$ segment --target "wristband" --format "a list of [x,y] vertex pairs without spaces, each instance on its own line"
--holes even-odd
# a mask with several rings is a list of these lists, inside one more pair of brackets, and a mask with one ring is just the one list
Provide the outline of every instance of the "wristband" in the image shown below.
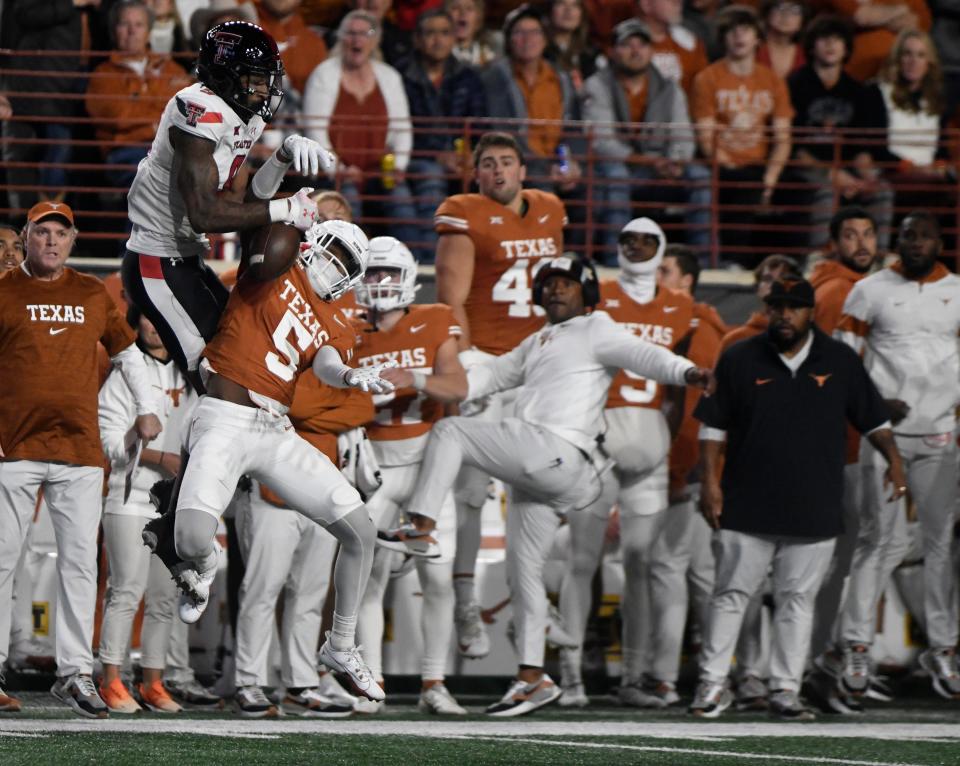
[[287,222],[290,211],[290,201],[286,198],[270,200],[269,205],[270,222]]
[[416,370],[411,370],[411,374],[413,378],[412,387],[418,391],[424,391],[427,384],[427,376],[424,372]]

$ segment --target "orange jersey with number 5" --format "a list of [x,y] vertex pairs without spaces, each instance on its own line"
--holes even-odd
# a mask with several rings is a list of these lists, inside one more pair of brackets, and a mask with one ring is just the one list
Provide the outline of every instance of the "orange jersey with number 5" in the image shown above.
[[[598,309],[605,311],[616,321],[626,326],[642,339],[673,350],[695,327],[693,300],[687,294],[660,288],[653,300],[645,304],[638,304],[625,292],[617,281],[603,281],[601,285],[601,299]],[[608,409],[619,407],[642,407],[657,409],[662,405],[663,389],[658,383],[622,369],[614,379],[611,385],[606,405]]]
[[567,221],[563,203],[554,194],[526,188],[521,193],[527,204],[525,215],[521,216],[489,197],[479,194],[464,194],[448,197],[437,210],[433,224],[438,234],[463,234],[471,239],[475,247],[473,279],[465,305],[472,344],[483,351],[497,355],[507,352],[543,325],[545,313],[541,308],[532,304],[531,293],[533,275],[543,260],[559,256],[563,251],[563,228]]
[[275,280],[264,282],[241,278],[232,292],[215,336],[205,349],[204,356],[217,373],[255,393],[268,397],[287,407],[292,404],[297,377],[309,367],[321,345],[333,345],[345,361],[349,361],[356,338],[354,328],[335,306],[320,299],[313,291],[301,266],[297,264]]
[[[393,361],[402,368],[432,373],[438,349],[450,338],[457,338],[462,332],[448,306],[442,304],[410,306],[407,312],[394,327],[387,331],[376,329],[367,323],[362,329],[360,345],[357,351],[357,367],[363,367]],[[408,439],[423,435],[443,416],[443,405],[412,388],[404,388],[388,394],[374,396],[375,417],[366,427],[369,438],[375,441]]]

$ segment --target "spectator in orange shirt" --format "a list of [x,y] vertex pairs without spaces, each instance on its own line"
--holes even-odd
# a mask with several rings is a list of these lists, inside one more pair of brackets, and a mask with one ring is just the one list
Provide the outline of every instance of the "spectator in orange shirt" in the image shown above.
[[785,79],[805,63],[804,49],[798,41],[805,24],[807,6],[796,0],[765,0],[761,12],[765,33],[765,39],[758,49],[757,61],[771,67],[779,76]]
[[259,25],[277,42],[289,84],[296,93],[291,93],[290,88],[285,86],[285,101],[294,98],[298,104],[308,77],[315,67],[327,58],[328,48],[322,37],[307,26],[300,11],[302,0],[259,0],[257,6]]
[[[725,57],[704,69],[694,79],[690,112],[698,129],[698,140],[702,153],[718,166],[720,183],[719,200],[721,207],[721,241],[728,256],[747,267],[755,266],[760,261],[758,237],[750,237],[756,208],[769,209],[775,189],[791,151],[790,128],[793,111],[785,82],[768,67],[756,61],[756,52],[760,39],[760,25],[756,13],[748,6],[734,5],[725,9],[720,18],[720,31],[726,50]],[[738,206],[732,210],[723,206]]]
[[19,230],[11,224],[0,221],[0,275],[19,266],[24,261],[24,249]]
[[780,254],[773,254],[764,258],[754,271],[755,289],[760,308],[752,313],[745,324],[731,330],[724,335],[721,342],[721,353],[737,342],[754,336],[766,331],[769,323],[767,308],[764,300],[774,282],[785,278],[799,280],[803,278],[797,263],[790,257]]
[[910,29],[931,30],[931,14],[925,0],[830,0],[828,4],[838,14],[852,19],[857,28],[853,54],[846,67],[847,72],[856,79],[865,81],[877,76],[900,31]]
[[110,8],[110,28],[117,51],[110,58],[95,69],[90,78],[85,101],[88,114],[96,121],[96,135],[108,164],[125,165],[123,169],[109,169],[104,172],[111,186],[128,188],[134,177],[137,163],[145,157],[156,132],[165,103],[179,90],[190,83],[183,69],[167,56],[150,53],[148,42],[154,14],[143,0],[125,0]]
[[704,43],[689,29],[682,25],[683,11],[683,0],[638,0],[636,17],[646,23],[651,33],[654,53],[653,63],[666,78],[679,83],[686,94],[690,94],[694,77],[707,66],[708,62]]

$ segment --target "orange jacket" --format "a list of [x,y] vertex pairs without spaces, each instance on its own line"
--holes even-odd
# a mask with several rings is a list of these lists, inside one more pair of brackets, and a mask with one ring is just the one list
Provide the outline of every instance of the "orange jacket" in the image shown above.
[[769,320],[765,312],[761,311],[756,311],[749,318],[747,323],[730,331],[722,338],[720,351],[721,353],[737,342],[755,336],[767,330]]
[[814,321],[825,334],[832,335],[841,317],[844,303],[854,284],[866,276],[853,270],[836,260],[826,260],[818,263],[811,274],[810,281],[815,290],[815,298]]
[[149,55],[143,76],[124,64],[120,54],[114,54],[110,60],[99,65],[90,76],[85,102],[88,114],[97,121],[96,138],[104,142],[152,142],[166,103],[176,92],[190,84],[190,79],[181,67],[167,56]]

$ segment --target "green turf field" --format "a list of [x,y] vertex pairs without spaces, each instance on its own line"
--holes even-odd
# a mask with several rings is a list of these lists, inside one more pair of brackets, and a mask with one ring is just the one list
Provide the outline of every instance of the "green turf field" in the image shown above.
[[678,709],[649,714],[602,704],[577,712],[553,708],[519,719],[492,719],[479,713],[485,700],[466,700],[475,714],[463,719],[425,718],[417,714],[412,697],[391,702],[383,715],[337,721],[306,720],[293,717],[255,721],[242,719],[232,711],[164,716],[146,714],[131,718],[114,717],[107,721],[88,721],[72,715],[43,693],[29,693],[25,712],[0,717],[0,766],[20,764],[155,764],[159,766],[205,766],[209,764],[389,764],[393,766],[428,766],[434,764],[520,764],[534,766],[649,764],[656,766],[762,764],[811,764],[853,766],[960,766],[960,706],[927,699],[877,709],[860,718],[821,716],[816,722],[802,724],[775,722],[760,714],[728,713],[716,721],[691,720]]

